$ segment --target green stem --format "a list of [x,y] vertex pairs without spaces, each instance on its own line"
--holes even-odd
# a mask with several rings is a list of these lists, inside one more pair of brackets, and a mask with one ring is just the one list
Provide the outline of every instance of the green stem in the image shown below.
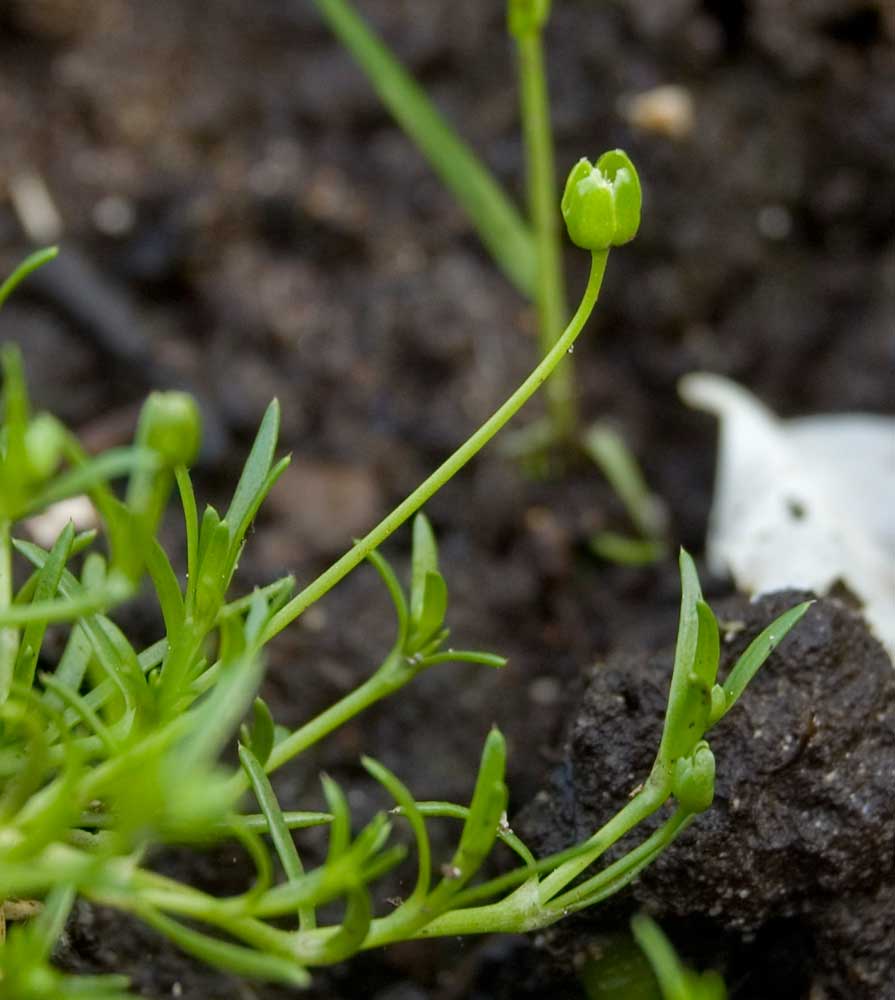
[[[0,631],[0,704],[6,703],[12,683],[19,642],[19,633],[15,627],[2,627]],[[11,542],[11,521],[7,518],[0,518],[0,612],[11,607],[13,596],[12,555]]]
[[[545,357],[559,337],[567,315],[561,252],[557,189],[548,92],[541,31],[532,31],[516,39],[521,89],[521,110],[526,156],[529,213],[534,231],[538,265],[535,295],[538,315],[540,354]],[[561,364],[546,391],[550,420],[556,440],[569,439],[574,431],[576,417],[572,365],[567,359]]]
[[[288,761],[299,755],[376,702],[386,697],[408,682],[419,672],[419,668],[408,664],[394,649],[379,668],[364,683],[274,746],[264,766],[265,773],[271,773]],[[226,791],[234,800],[250,786],[244,770],[234,773]]]
[[631,881],[646,867],[661,854],[692,821],[695,814],[678,807],[669,819],[644,842],[601,872],[553,900],[542,908],[543,917],[540,926],[545,926],[573,912],[590,907],[616,892]]
[[608,822],[589,839],[591,849],[564,863],[539,884],[539,897],[542,904],[546,904],[587,868],[610,847],[633,828],[658,809],[667,799],[670,791],[665,782],[655,782],[651,776],[642,790]]
[[412,515],[482,449],[522,407],[556,369],[582,330],[596,303],[605,271],[608,251],[593,252],[589,278],[583,297],[575,314],[555,344],[530,375],[496,412],[412,493],[349,551],[283,607],[269,622],[261,640],[266,643],[324,595],[358,565]]

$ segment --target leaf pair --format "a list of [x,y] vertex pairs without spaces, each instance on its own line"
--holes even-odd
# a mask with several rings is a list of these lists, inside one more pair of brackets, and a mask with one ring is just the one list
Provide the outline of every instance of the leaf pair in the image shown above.
[[790,609],[764,629],[737,661],[722,684],[716,683],[720,657],[719,632],[716,617],[703,599],[694,563],[690,555],[681,549],[680,562],[682,589],[681,608],[673,672],[660,751],[660,756],[671,762],[692,752],[708,730],[732,708],[749,682],[776,646],[804,615],[813,602],[804,602]]
[[438,553],[436,540],[430,524],[424,514],[418,512],[413,523],[413,544],[411,560],[411,582],[409,603],[394,571],[382,555],[374,550],[368,557],[385,583],[395,608],[398,622],[398,632],[390,665],[399,672],[409,670],[413,673],[433,664],[451,661],[471,662],[493,667],[503,667],[506,662],[505,658],[485,652],[471,651],[440,650],[449,635],[449,631],[444,625],[448,598],[446,582],[438,569]]

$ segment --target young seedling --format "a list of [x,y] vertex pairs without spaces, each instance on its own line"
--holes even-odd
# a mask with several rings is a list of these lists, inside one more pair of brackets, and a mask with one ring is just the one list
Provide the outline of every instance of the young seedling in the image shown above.
[[[610,249],[633,236],[639,214],[636,172],[621,151],[575,168],[563,201],[564,216],[578,243],[591,252],[591,273],[579,307],[553,347],[511,397],[402,503],[320,576],[296,594],[290,576],[236,599],[227,596],[250,524],[289,460],[276,458],[279,410],[275,401],[266,412],[231,501],[223,516],[209,505],[200,516],[187,465],[199,447],[198,415],[192,402],[178,394],[150,397],[141,415],[135,447],[90,460],[62,425],[32,416],[16,352],[5,351],[0,463],[0,902],[7,917],[18,899],[42,904],[38,917],[12,930],[0,951],[0,987],[5,995],[37,1000],[74,996],[121,997],[122,980],[63,977],[48,965],[49,956],[77,897],[132,913],[198,959],[242,976],[302,986],[315,966],[339,962],[360,950],[422,936],[532,930],[599,901],[627,884],[712,802],[715,761],[705,735],[733,706],[760,665],[808,607],[800,604],[757,638],[721,684],[717,624],[701,596],[692,560],[683,552],[681,621],[664,731],[654,766],[639,792],[588,841],[538,861],[506,825],[505,743],[497,728],[487,735],[469,805],[418,801],[399,778],[367,757],[363,765],[395,803],[392,815],[381,812],[354,834],[345,794],[330,777],[321,778],[325,810],[284,813],[268,776],[374,703],[396,692],[424,670],[455,660],[502,667],[499,655],[447,648],[447,593],[432,529],[419,509],[505,425],[553,372],[582,329],[596,302]],[[394,644],[368,680],[292,732],[276,725],[267,706],[256,698],[266,644],[364,560],[373,564],[391,597],[397,621]],[[256,871],[252,884],[242,893],[220,898],[154,872],[146,863],[154,846],[167,842],[203,844],[226,838],[241,842]],[[108,554],[95,550],[96,533],[77,534],[69,524],[48,549],[12,535],[14,523],[54,501],[81,491],[91,496],[103,523]],[[417,878],[411,895],[387,916],[376,916],[375,883],[407,854],[390,836],[398,817],[408,824],[416,847]],[[107,614],[148,578],[158,602],[164,633],[148,646],[136,646]],[[182,580],[157,538],[161,512],[176,483],[184,520],[187,574]],[[639,845],[595,875],[586,872],[609,847],[672,799],[673,815]],[[415,514],[409,591],[377,549],[395,530]],[[455,850],[435,883],[427,820],[440,816],[463,823]],[[302,861],[291,831],[322,825],[330,828],[327,855],[312,866]],[[522,864],[505,875],[473,883],[498,840],[514,851]],[[54,665],[43,647],[48,623],[69,624],[68,640]],[[241,729],[238,769],[220,763],[220,752],[248,715]],[[337,899],[345,904],[341,921],[323,924],[320,907]],[[11,570],[14,552],[32,569],[18,589]],[[107,483],[111,475],[130,476],[121,499]],[[259,812],[244,811],[250,790]],[[274,853],[284,874],[275,879]]]
[[727,989],[719,973],[712,971],[697,973],[683,964],[666,936],[656,922],[646,914],[642,912],[631,919],[631,929],[633,936],[649,960],[661,990],[663,1000],[727,1000]]
[[[367,76],[386,108],[423,154],[434,171],[463,208],[494,261],[522,295],[536,305],[541,356],[545,358],[560,337],[568,315],[560,237],[555,161],[543,38],[551,12],[552,0],[506,0],[507,27],[516,51],[527,186],[527,217],[523,217],[499,182],[347,0],[313,0],[322,16]],[[620,496],[639,536],[634,539],[616,535],[596,539],[595,549],[602,557],[624,562],[652,562],[666,553],[666,525],[659,502],[649,494],[642,476],[623,438],[616,433],[609,451],[594,446],[594,439],[607,433],[603,424],[584,431],[578,417],[571,359],[563,359],[545,390],[547,417],[510,434],[503,444],[504,453],[522,460],[528,468],[540,472],[557,465],[564,452],[578,452],[594,462]],[[610,184],[606,199],[591,198],[596,213],[611,212],[616,193]],[[648,507],[655,516],[644,515]]]
[[727,1000],[727,991],[722,977],[715,971],[697,973],[682,962],[668,939],[656,922],[644,912],[631,918],[631,936],[624,934],[612,935],[602,942],[599,955],[586,961],[578,975],[588,1000]]

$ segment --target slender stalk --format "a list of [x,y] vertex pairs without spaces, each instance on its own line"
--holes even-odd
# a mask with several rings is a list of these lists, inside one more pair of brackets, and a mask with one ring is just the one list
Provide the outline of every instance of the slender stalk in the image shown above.
[[[299,755],[376,702],[389,695],[412,679],[418,671],[414,669],[401,670],[394,658],[399,654],[393,651],[380,667],[365,682],[274,746],[264,767],[265,773],[271,773],[288,761]],[[244,770],[234,773],[226,791],[235,798],[249,788],[249,782]]]
[[[395,686],[380,677],[378,672],[336,703],[293,733],[274,747],[265,766],[265,772],[270,773],[289,760],[297,756],[379,700],[395,690]],[[408,673],[408,680],[413,676]]]
[[648,780],[645,787],[618,813],[589,839],[591,850],[564,863],[540,883],[539,896],[542,904],[546,904],[618,840],[659,808],[668,799],[669,789]]
[[605,271],[608,251],[593,252],[589,278],[583,297],[575,314],[551,349],[529,376],[492,416],[412,493],[351,549],[290,601],[271,619],[262,638],[266,643],[324,595],[358,565],[413,514],[484,447],[522,407],[556,369],[582,330],[596,303]]
[[639,873],[661,854],[694,819],[696,815],[678,807],[669,819],[644,842],[598,874],[553,900],[543,908],[543,926],[555,921],[572,912],[587,908],[613,894],[636,877]]
[[[568,314],[562,265],[554,150],[550,119],[549,100],[541,29],[516,37],[521,93],[521,113],[525,146],[529,213],[534,232],[538,264],[535,294],[538,317],[540,354],[545,356],[559,337]],[[567,441],[574,432],[576,419],[572,364],[567,360],[560,364],[546,392],[548,411],[555,438]]]
[[[15,627],[1,627],[0,632],[0,705],[7,700],[12,683],[19,641],[19,633]],[[13,596],[12,560],[11,549],[11,521],[7,518],[0,518],[0,611],[11,607]]]

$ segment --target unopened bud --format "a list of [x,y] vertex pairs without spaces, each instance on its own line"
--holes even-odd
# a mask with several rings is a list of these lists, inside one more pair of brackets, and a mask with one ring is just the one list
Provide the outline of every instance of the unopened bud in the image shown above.
[[509,33],[518,39],[542,30],[548,19],[550,12],[551,0],[508,0],[507,16]]
[[637,233],[640,223],[642,196],[638,175],[631,161],[622,150],[616,149],[603,154],[594,166],[584,157],[575,165],[569,175],[561,202],[561,208],[571,240],[580,247],[594,251],[605,250],[631,241]]
[[201,440],[201,420],[197,404],[192,396],[182,391],[153,392],[145,402],[141,413],[138,436],[138,443],[158,453],[165,464],[170,466],[189,465],[194,461],[198,453]]
[[694,749],[692,755],[678,759],[675,765],[672,786],[672,792],[680,805],[689,812],[696,813],[703,812],[711,806],[714,795],[715,773],[715,758],[707,742],[701,741]]

